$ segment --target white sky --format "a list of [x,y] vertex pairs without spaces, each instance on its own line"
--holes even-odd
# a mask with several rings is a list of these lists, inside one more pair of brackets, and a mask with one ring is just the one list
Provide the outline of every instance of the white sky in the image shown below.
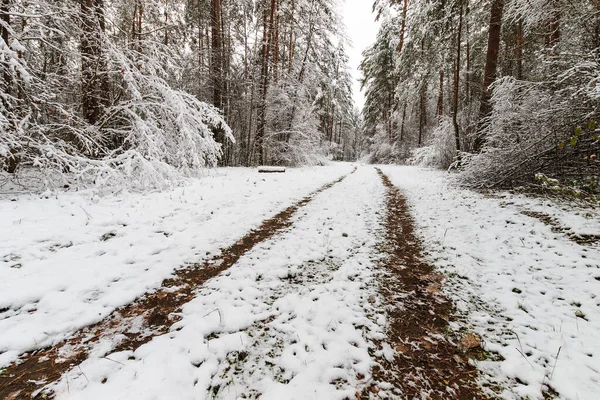
[[364,102],[364,97],[362,92],[360,92],[360,85],[358,81],[361,75],[358,69],[360,63],[362,59],[362,52],[375,41],[377,31],[379,24],[374,21],[375,17],[372,13],[373,0],[344,0],[343,13],[349,36],[353,44],[353,48],[349,49],[350,66],[355,79],[354,90],[354,98],[357,108],[362,109]]

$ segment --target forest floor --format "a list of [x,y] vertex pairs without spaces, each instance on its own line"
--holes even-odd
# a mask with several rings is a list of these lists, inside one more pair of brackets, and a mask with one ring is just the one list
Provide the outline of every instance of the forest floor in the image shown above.
[[253,169],[220,169],[175,190],[142,194],[123,193],[102,197],[88,190],[38,195],[3,193],[0,200],[0,398],[119,399],[404,399],[552,398],[590,400],[600,398],[600,255],[600,212],[589,208],[507,193],[484,194],[456,188],[448,173],[409,167],[336,164],[328,167],[292,169],[283,174],[259,174]]

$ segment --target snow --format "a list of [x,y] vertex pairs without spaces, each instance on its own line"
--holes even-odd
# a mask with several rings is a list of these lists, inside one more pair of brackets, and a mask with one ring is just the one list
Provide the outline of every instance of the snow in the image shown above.
[[10,363],[21,353],[57,343],[79,329],[103,319],[116,308],[129,303],[142,294],[155,288],[176,269],[190,263],[197,263],[233,243],[264,220],[289,206],[323,185],[353,170],[350,165],[337,164],[326,167],[291,169],[284,175],[259,175],[255,169],[219,169],[180,188],[168,191],[142,194],[126,193],[108,197],[97,197],[92,190],[43,196],[25,195],[5,196],[0,202],[0,324],[0,366]]
[[573,234],[600,234],[600,216],[597,211],[506,193],[489,196],[457,188],[447,173],[416,168],[384,166],[383,170],[408,197],[413,213],[433,262],[448,275],[446,290],[463,314],[463,320],[456,328],[469,324],[484,340],[486,350],[500,354],[505,361],[483,361],[478,366],[486,375],[483,380],[502,388],[502,397],[508,399],[523,398],[542,399],[542,388],[547,384],[559,393],[558,399],[579,400],[594,400],[600,398],[600,343],[597,337],[600,329],[600,251],[598,244],[580,245],[569,239],[566,232],[561,232],[535,218],[524,215],[523,211],[542,212],[552,217]]
[[[169,333],[154,338],[136,350],[111,353],[120,337],[104,337],[92,347],[88,359],[51,385],[59,399],[186,399],[259,397],[263,399],[351,399],[372,383],[371,371],[377,357],[393,360],[395,349],[387,343],[384,302],[378,291],[386,191],[374,168],[360,165],[357,170],[301,207],[292,218],[292,225],[252,248],[230,268],[197,289],[195,299],[184,305]],[[43,196],[15,195],[0,201],[0,240],[0,367],[16,359],[22,352],[57,343],[84,326],[99,321],[120,306],[157,287],[178,268],[205,260],[234,242],[263,221],[327,183],[353,171],[353,165],[337,164],[327,167],[288,169],[285,174],[262,174],[250,169],[219,169],[180,188],[169,191],[97,197],[92,190]],[[455,302],[459,315],[450,328],[479,335],[491,357],[477,363],[482,385],[506,399],[543,399],[543,390],[550,387],[564,400],[595,400],[600,398],[600,296],[600,243],[577,244],[577,235],[600,235],[599,211],[505,192],[484,194],[458,188],[450,174],[416,167],[381,166],[408,199],[429,260],[446,275],[444,291]],[[145,332],[141,319],[129,332]]]
[[385,320],[377,309],[376,252],[375,248],[380,240],[380,212],[384,207],[384,187],[373,168],[363,167],[343,181],[317,196],[293,217],[293,227],[255,247],[223,274],[209,281],[198,290],[197,297],[182,308],[182,320],[174,325],[169,334],[157,337],[133,352],[123,352],[107,355],[98,352],[69,373],[54,386],[59,399],[116,399],[207,398],[236,399],[243,394],[254,396],[260,394],[260,399],[335,399],[356,398],[355,393],[367,384],[374,361],[369,353],[376,350],[371,339],[382,339]]

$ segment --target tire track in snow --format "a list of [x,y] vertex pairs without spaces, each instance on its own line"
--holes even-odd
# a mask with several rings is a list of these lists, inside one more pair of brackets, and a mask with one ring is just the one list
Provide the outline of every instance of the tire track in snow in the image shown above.
[[374,341],[383,339],[384,318],[377,292],[377,247],[380,237],[381,213],[384,203],[384,188],[373,169],[361,168],[358,172],[327,192],[317,197],[295,217],[291,228],[260,244],[247,253],[231,268],[199,289],[194,299],[181,309],[182,319],[173,326],[171,332],[156,338],[137,350],[110,354],[111,363],[99,357],[91,358],[69,372],[54,388],[61,399],[87,399],[124,398],[126,392],[128,399],[162,398],[229,399],[247,398],[276,399],[355,399],[359,390],[369,384],[376,351]]
[[[231,267],[246,253],[259,243],[267,240],[292,225],[292,218],[297,211],[308,204],[314,197],[344,180],[347,175],[322,187],[298,202],[264,222],[234,244],[206,263],[175,271],[175,277],[165,280],[159,289],[154,292],[146,294],[129,305],[117,309],[102,321],[79,331],[71,338],[52,347],[23,355],[19,361],[2,370],[0,374],[0,399],[25,398],[40,394],[40,389],[49,383],[56,381],[73,366],[78,365],[91,355],[106,354],[113,351],[135,350],[155,337],[166,333],[180,317],[172,315],[185,304],[194,298],[196,288]],[[355,173],[356,167],[350,174]]]
[[[387,268],[382,272],[380,290],[387,303],[386,310],[388,321],[385,340],[379,344],[386,349],[373,373],[375,379],[369,391],[379,398],[426,399],[487,399],[476,382],[478,372],[469,359],[480,359],[483,355],[475,337],[470,336],[471,342],[459,339],[448,327],[455,313],[453,304],[441,293],[443,276],[435,271],[426,261],[421,241],[416,231],[407,200],[379,168],[378,172],[387,190],[387,215],[386,220],[387,240],[382,250],[386,257],[384,264]],[[361,398],[370,398],[369,392],[363,392]]]

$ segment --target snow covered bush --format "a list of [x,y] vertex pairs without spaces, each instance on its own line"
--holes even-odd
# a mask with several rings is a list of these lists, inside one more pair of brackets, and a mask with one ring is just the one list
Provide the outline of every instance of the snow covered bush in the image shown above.
[[[316,119],[310,108],[297,105],[294,112],[297,116],[292,127],[278,123],[278,115],[282,110],[270,110],[270,118],[273,131],[268,136],[265,142],[269,151],[269,157],[274,164],[293,166],[304,166],[325,165],[331,161],[331,149],[328,141],[325,140],[325,135],[319,131]],[[288,103],[288,109],[292,108]]]
[[[524,183],[536,183],[535,176],[540,174],[553,179],[558,179],[561,183],[591,191],[597,191],[598,167],[597,155],[600,148],[599,133],[596,122],[599,118],[598,98],[590,88],[591,81],[598,79],[589,72],[590,63],[583,63],[574,66],[551,81],[543,82],[527,82],[508,77],[495,82],[492,100],[493,110],[485,125],[486,142],[482,152],[464,160],[464,171],[461,176],[463,184],[476,187],[506,187]],[[593,69],[600,72],[600,66],[595,62]]]
[[[63,175],[64,180],[85,185],[124,187],[140,189],[167,186],[206,167],[215,166],[222,153],[221,146],[215,139],[215,135],[233,142],[233,135],[220,111],[177,87],[180,71],[175,53],[162,43],[150,40],[125,45],[117,38],[97,31],[98,54],[84,56],[75,44],[55,50],[59,62],[50,66],[39,57],[40,47],[48,43],[77,39],[82,30],[78,10],[65,11],[44,3],[48,13],[61,11],[60,18],[36,19],[20,35],[45,36],[47,42],[28,41],[24,48],[15,37],[9,49],[0,38],[1,59],[9,61],[10,73],[9,90],[0,94],[0,168],[13,173],[17,166],[25,168],[34,167],[48,176]],[[91,93],[104,97],[93,121],[85,116],[86,98]],[[100,94],[92,88],[79,88],[90,82],[82,65],[93,62],[96,78],[101,80]]]
[[267,159],[269,163],[277,165],[296,166],[306,166],[325,165],[330,163],[336,151],[336,142],[328,138],[320,121],[319,109],[323,107],[319,102],[323,100],[324,93],[318,92],[315,100],[312,93],[304,86],[282,78],[278,84],[270,88],[268,95],[267,122],[268,132],[264,142],[267,153]]
[[318,132],[308,132],[296,131],[291,134],[289,140],[285,141],[274,141],[270,142],[271,155],[276,164],[292,166],[308,166],[325,165],[331,162],[330,150],[323,140],[323,134]]
[[363,159],[370,163],[387,164],[396,163],[400,164],[405,163],[410,156],[409,148],[411,148],[410,143],[406,141],[402,141],[397,138],[390,138],[384,126],[379,124],[374,131],[368,141],[368,154],[364,155]]
[[11,171],[16,168],[16,154],[21,144],[17,138],[21,133],[23,126],[30,117],[29,113],[22,107],[23,101],[17,96],[11,94],[7,89],[6,77],[10,74],[18,75],[21,83],[20,87],[31,82],[31,77],[29,73],[24,58],[19,54],[26,50],[18,40],[14,39],[6,43],[1,35],[0,38],[0,124],[0,170],[5,169]]
[[124,94],[121,101],[107,108],[101,121],[97,125],[104,135],[120,145],[106,154],[106,162],[115,163],[114,157],[129,153],[126,158],[140,159],[146,162],[137,163],[137,168],[119,169],[134,177],[145,168],[155,171],[173,169],[186,175],[202,168],[215,166],[221,154],[221,145],[215,141],[214,137],[217,133],[227,140],[234,141],[231,130],[218,110],[212,106],[200,101],[193,95],[171,87],[167,81],[169,72],[161,66],[159,54],[151,54],[134,52],[127,54],[113,45],[108,53],[110,70],[121,71],[122,80],[118,82]]
[[411,153],[411,157],[408,161],[408,164],[445,169],[449,168],[454,161],[456,156],[456,145],[452,120],[450,117],[445,117],[440,120],[438,127],[432,133],[428,145],[424,147],[414,149]]
[[377,163],[385,163],[383,164],[393,163],[397,161],[394,153],[394,145],[386,141],[376,141],[372,147],[371,145],[371,158],[372,162]]

